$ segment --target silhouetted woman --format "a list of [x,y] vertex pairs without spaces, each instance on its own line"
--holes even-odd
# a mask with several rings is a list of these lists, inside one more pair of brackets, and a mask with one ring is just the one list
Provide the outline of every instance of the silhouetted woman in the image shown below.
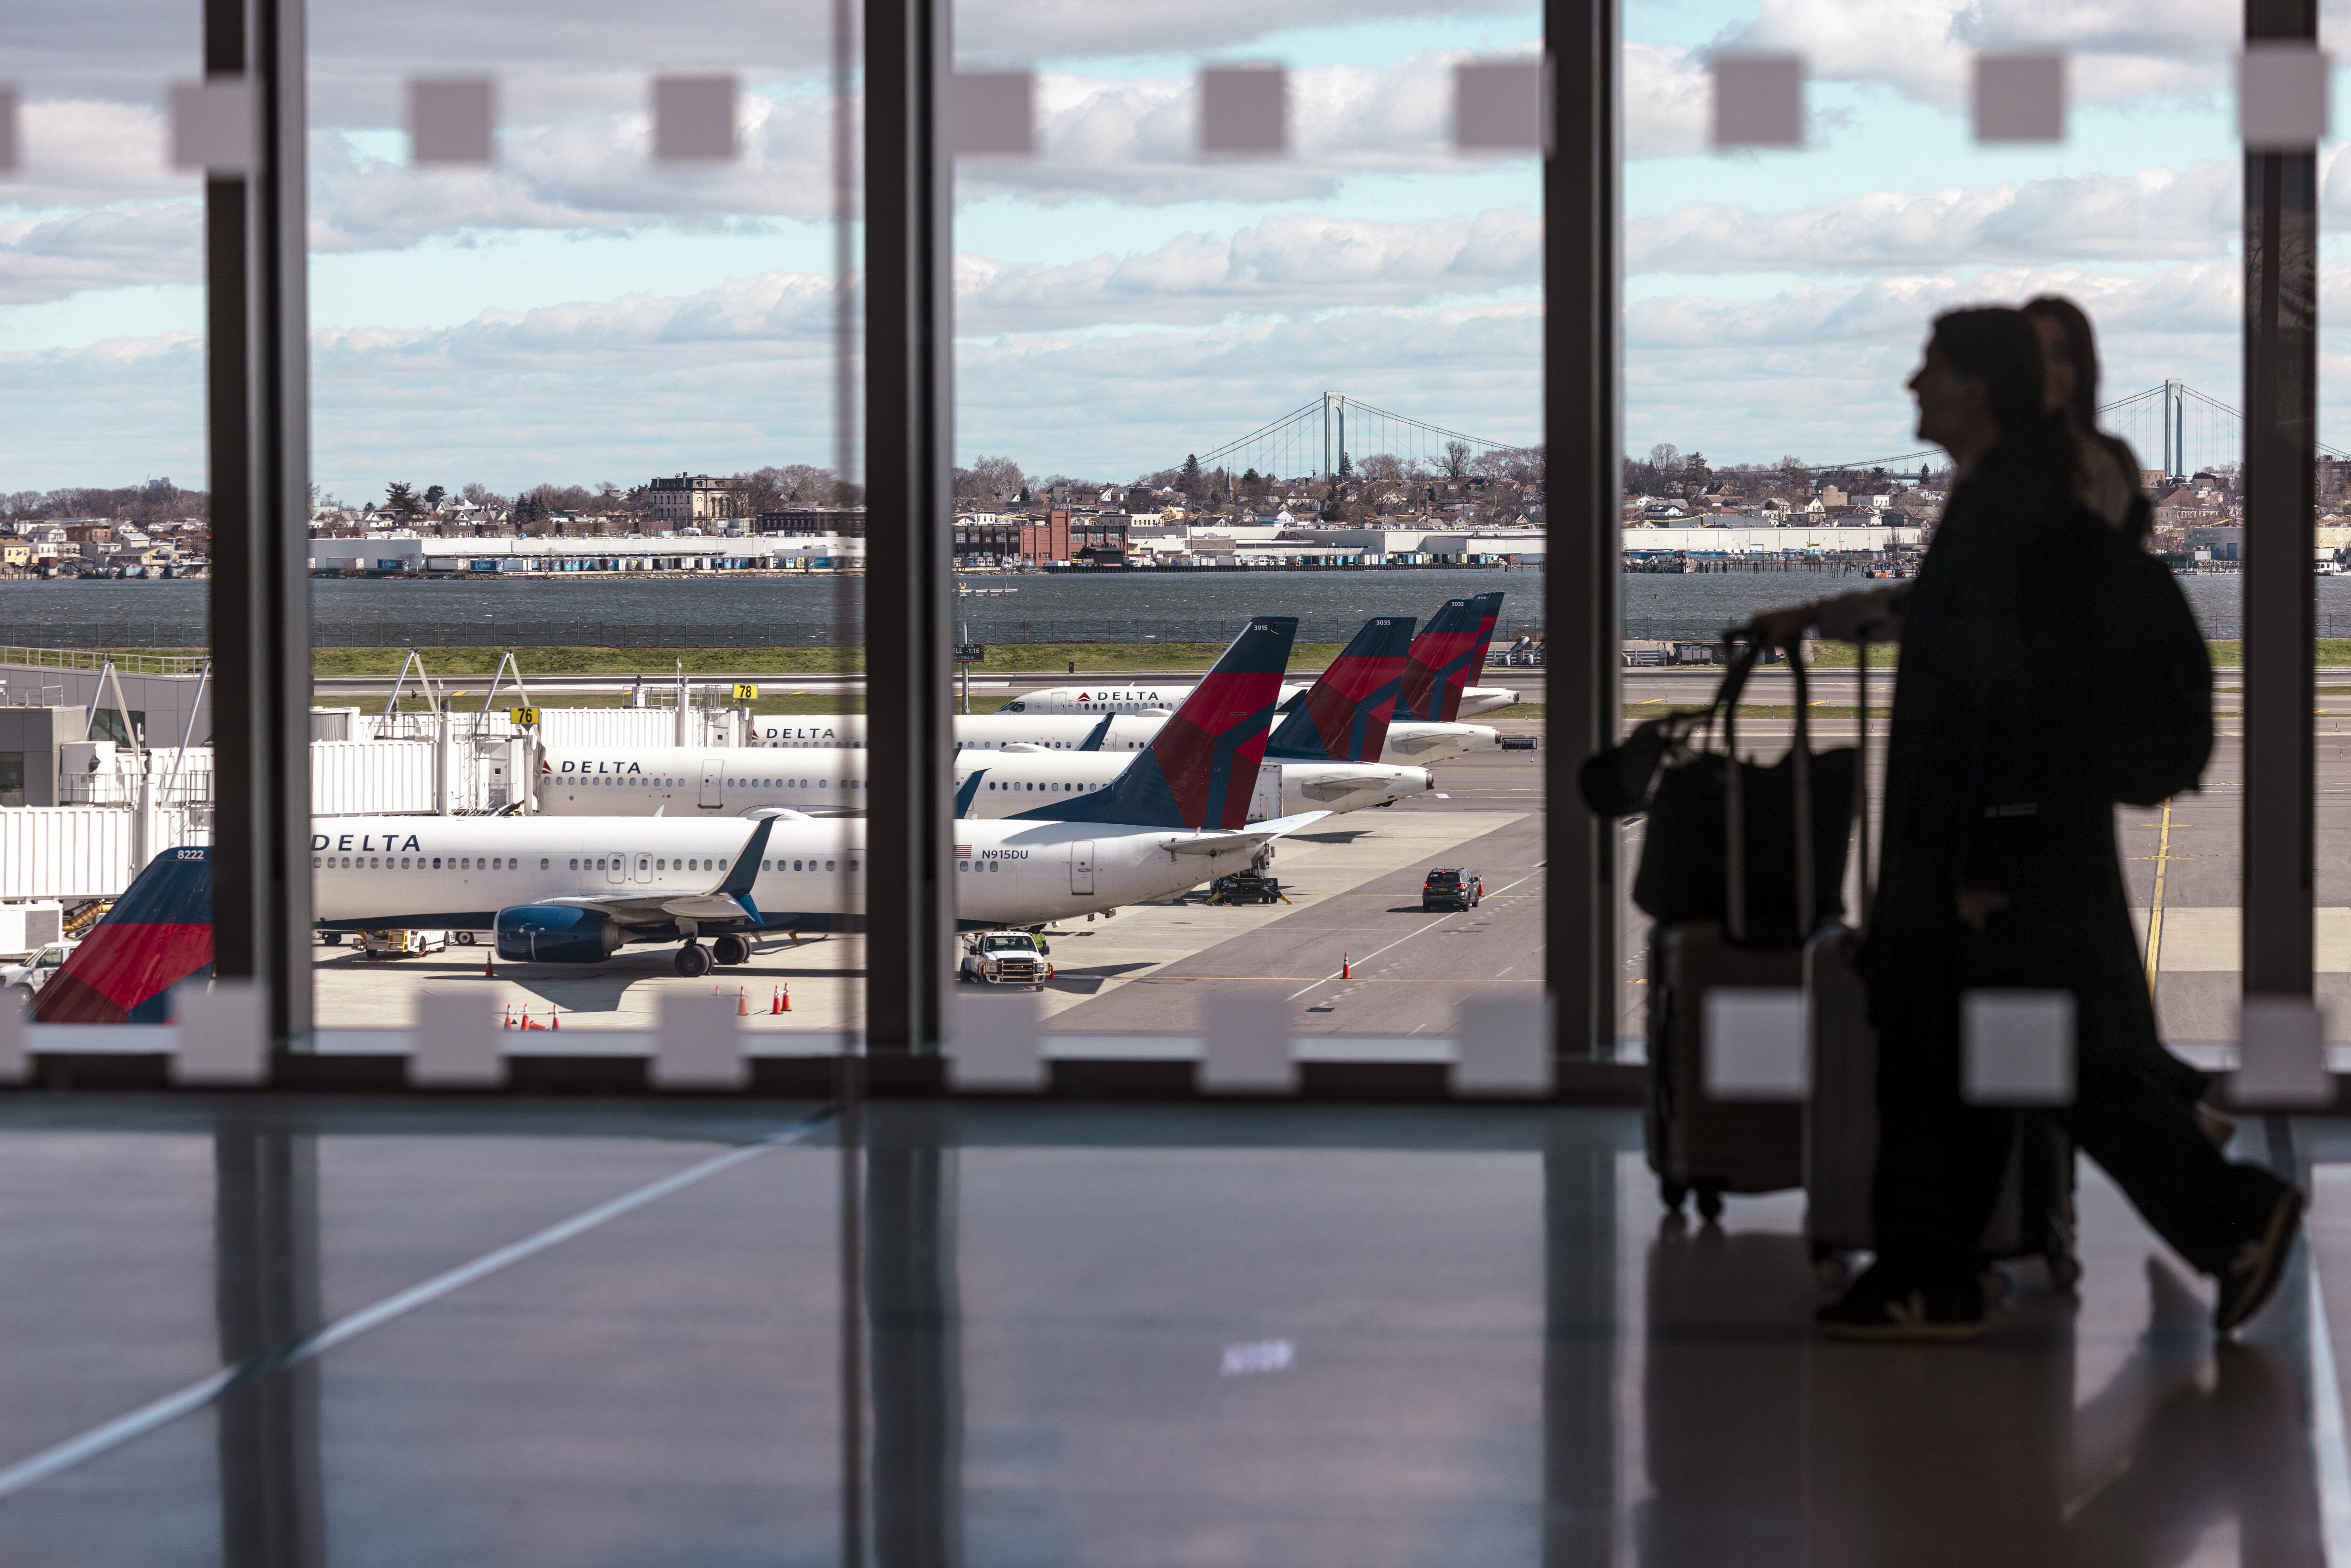
[[[2095,664],[2090,574],[2062,563],[2092,559],[2082,532],[2116,527],[2078,497],[2080,447],[2070,420],[2046,407],[2040,338],[2022,312],[1986,308],[1938,317],[1911,388],[1919,404],[1918,434],[1949,450],[1956,465],[1949,504],[1918,573],[1899,603],[1900,659],[1886,763],[1882,866],[1863,957],[1879,1047],[1880,1143],[1874,1192],[1877,1260],[1819,1320],[1829,1333],[1864,1338],[1969,1338],[1986,1325],[1977,1250],[1998,1195],[2017,1113],[1964,1103],[1960,1093],[1961,997],[1970,989],[2064,989],[2076,998],[2075,1100],[2051,1113],[2123,1188],[2150,1224],[2189,1262],[2220,1281],[2216,1324],[2226,1331],[2251,1314],[2275,1286],[2301,1210],[2299,1194],[2262,1168],[2230,1165],[2199,1127],[2195,1108],[2154,1058],[2154,1025],[2115,844],[2113,808],[2080,699]],[[1809,607],[1827,635],[1849,635],[1850,602]],[[1796,610],[1764,619],[1770,634],[1789,637]]]

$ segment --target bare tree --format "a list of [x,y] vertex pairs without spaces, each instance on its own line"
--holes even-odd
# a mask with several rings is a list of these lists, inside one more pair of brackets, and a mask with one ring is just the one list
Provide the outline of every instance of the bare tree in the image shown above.
[[1467,443],[1458,440],[1448,440],[1444,446],[1442,461],[1443,472],[1447,479],[1458,482],[1468,475],[1472,450]]

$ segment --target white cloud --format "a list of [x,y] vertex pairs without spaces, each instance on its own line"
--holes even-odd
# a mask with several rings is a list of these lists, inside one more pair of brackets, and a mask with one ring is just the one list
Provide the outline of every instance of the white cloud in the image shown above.
[[1244,314],[1316,311],[1375,305],[1418,305],[1437,297],[1479,295],[1540,281],[1541,223],[1530,208],[1486,212],[1472,219],[1384,224],[1303,214],[1276,214],[1226,238],[1187,233],[1150,252],[1120,256],[1106,254],[1069,265],[1009,264],[967,255],[956,258],[957,331],[968,335],[1085,328],[1114,323],[1200,324]]
[[[2233,260],[2193,262],[2149,273],[2123,275],[2074,267],[1992,267],[1965,276],[1911,273],[1844,286],[1799,285],[1761,300],[1687,296],[1646,299],[1628,308],[1625,320],[1628,450],[1667,440],[1723,460],[1768,461],[1792,451],[1818,463],[1893,454],[1911,448],[1909,402],[1903,387],[1935,314],[1969,304],[2020,301],[2043,292],[2065,294],[2080,303],[2097,326],[2109,400],[2177,376],[2228,404],[2237,402],[2241,277]],[[2323,283],[2330,293],[2351,283],[2351,264],[2326,266]],[[2348,395],[2332,402],[2331,425],[2351,402]]]
[[2226,85],[2230,61],[2241,42],[2241,13],[2204,0],[2141,0],[2126,7],[2105,0],[1876,0],[1862,5],[1844,0],[1759,0],[1757,18],[1725,40],[1738,47],[1794,50],[1806,56],[1812,75],[1829,79],[1886,82],[1924,101],[1950,105],[1965,101],[1974,53],[1983,49],[2061,49],[2072,56],[2071,93],[2075,102],[2095,102],[2149,94],[2204,93]]
[[[2236,165],[2210,160],[2179,171],[2155,167],[2130,176],[2097,173],[2048,177],[2017,185],[1948,188],[1929,193],[1879,190],[1792,212],[1765,213],[1732,204],[1694,204],[1663,213],[1633,214],[1626,219],[1625,266],[1634,272],[1711,273],[1855,270],[1998,263],[2175,259],[2226,254],[2240,225],[2241,176]],[[2351,164],[2343,180],[2351,195]]]
[[85,289],[200,281],[203,274],[201,210],[188,202],[139,202],[50,216],[0,221],[0,305],[51,301]]

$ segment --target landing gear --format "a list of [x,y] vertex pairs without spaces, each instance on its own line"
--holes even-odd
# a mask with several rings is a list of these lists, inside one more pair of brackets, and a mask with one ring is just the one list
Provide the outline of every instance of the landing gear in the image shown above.
[[695,978],[708,975],[714,967],[711,951],[690,940],[676,952],[674,962],[676,972],[682,977]]
[[714,939],[712,948],[716,963],[721,966],[737,966],[747,962],[750,956],[750,948],[747,940],[737,936],[722,936]]
[[476,944],[476,934],[470,930],[460,930],[455,934],[455,939],[460,945],[471,946]]

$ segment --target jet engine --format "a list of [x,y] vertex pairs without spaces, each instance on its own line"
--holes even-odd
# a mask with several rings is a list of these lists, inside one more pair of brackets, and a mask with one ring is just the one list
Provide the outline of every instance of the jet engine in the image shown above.
[[601,963],[622,945],[619,925],[594,910],[559,904],[511,906],[498,912],[495,923],[496,956],[508,961],[582,964]]

